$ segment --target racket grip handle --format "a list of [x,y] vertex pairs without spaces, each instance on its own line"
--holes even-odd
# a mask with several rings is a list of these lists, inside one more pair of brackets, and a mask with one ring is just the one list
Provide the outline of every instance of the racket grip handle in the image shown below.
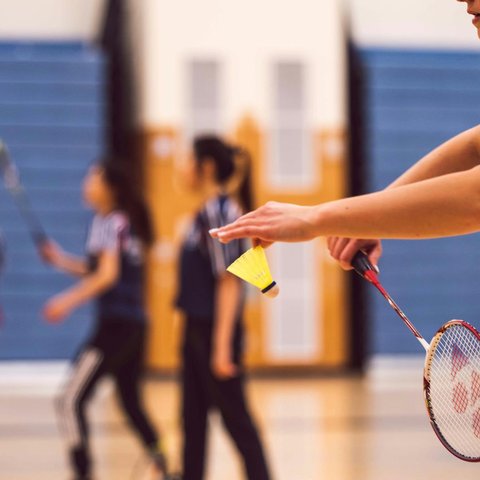
[[370,261],[367,255],[362,251],[358,251],[352,259],[351,264],[357,274],[358,273],[361,277],[365,278],[365,272],[372,271],[376,276],[377,270]]

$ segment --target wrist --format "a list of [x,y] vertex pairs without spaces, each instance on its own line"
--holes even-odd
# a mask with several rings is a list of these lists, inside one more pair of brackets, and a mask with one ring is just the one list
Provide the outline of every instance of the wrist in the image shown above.
[[52,259],[51,264],[53,266],[58,269],[62,269],[64,266],[64,259],[62,255],[59,255]]
[[72,310],[75,308],[76,304],[75,292],[71,290],[68,290],[63,293],[59,294],[60,299],[62,300],[65,306],[68,310]]
[[230,351],[230,347],[229,342],[228,342],[224,340],[219,340],[215,342],[214,343],[214,351],[216,355],[224,354],[229,352]]
[[321,236],[327,235],[327,232],[325,230],[326,219],[328,218],[328,203],[308,207],[309,209],[307,216],[307,221],[309,225],[309,232],[307,232],[308,236],[312,239]]

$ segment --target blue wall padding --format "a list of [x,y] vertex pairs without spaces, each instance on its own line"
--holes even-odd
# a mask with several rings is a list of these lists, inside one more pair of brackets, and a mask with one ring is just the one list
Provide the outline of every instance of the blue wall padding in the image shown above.
[[[430,150],[454,135],[480,123],[480,54],[472,52],[366,49],[360,51],[365,77],[365,118],[367,174],[369,192],[382,189]],[[383,283],[428,340],[440,325],[451,318],[462,318],[480,327],[480,236],[472,235],[456,238],[419,241],[385,241],[381,277]],[[369,289],[371,304],[371,351],[375,353],[399,353],[422,352],[420,346],[386,303],[376,292]]]
[[[10,152],[18,167],[32,203],[48,234],[67,250],[82,254],[90,214],[84,207],[81,196],[81,183],[87,168],[102,152],[104,123],[104,59],[101,53],[93,47],[74,42],[58,43],[21,43],[0,43],[0,137],[8,144]],[[43,265],[37,256],[25,226],[12,200],[1,184],[0,189],[0,228],[5,234],[7,245],[7,265],[0,281],[0,302],[5,314],[5,325],[0,331],[0,359],[51,359],[72,357],[91,326],[91,306],[85,306],[60,326],[50,326],[42,320],[40,312],[45,300],[70,284],[72,280]]]

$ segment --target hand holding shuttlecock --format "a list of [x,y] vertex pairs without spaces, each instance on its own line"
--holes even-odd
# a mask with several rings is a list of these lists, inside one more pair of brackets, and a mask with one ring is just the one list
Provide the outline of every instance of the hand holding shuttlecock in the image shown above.
[[227,268],[227,271],[235,275],[258,288],[268,297],[273,298],[279,294],[279,288],[275,281],[272,279],[266,255],[264,250],[261,246],[257,246],[248,250]]

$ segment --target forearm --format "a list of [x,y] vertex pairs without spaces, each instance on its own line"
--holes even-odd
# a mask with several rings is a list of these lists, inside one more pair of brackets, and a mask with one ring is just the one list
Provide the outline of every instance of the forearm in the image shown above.
[[313,226],[314,236],[341,236],[349,238],[385,238],[412,239],[429,238],[467,234],[480,230],[480,166],[467,171],[445,175],[427,180],[362,196],[327,203],[312,208],[310,221]]
[[480,125],[460,134],[446,142],[425,156],[391,184],[388,188],[401,186],[443,175],[468,170],[480,165]]
[[214,345],[218,348],[228,348],[231,344],[234,329],[240,300],[241,290],[240,282],[230,274],[225,274],[218,282],[216,296],[215,320],[214,333]]
[[55,266],[60,270],[71,275],[79,277],[86,275],[88,272],[88,267],[86,259],[69,254],[64,253]]
[[63,292],[63,295],[72,310],[89,301],[110,288],[113,282],[109,279],[101,275],[93,273],[95,274],[88,275],[73,286]]

